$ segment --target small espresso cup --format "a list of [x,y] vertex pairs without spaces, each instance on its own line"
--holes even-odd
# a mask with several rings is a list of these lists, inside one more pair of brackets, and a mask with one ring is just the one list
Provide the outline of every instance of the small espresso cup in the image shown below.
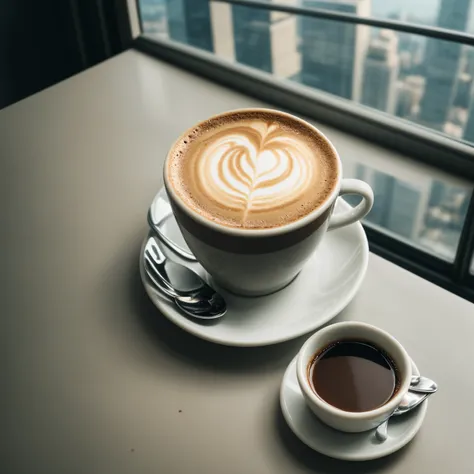
[[[317,138],[324,141],[332,149],[337,169],[337,179],[334,187],[326,199],[320,206],[296,221],[274,228],[253,229],[231,228],[205,218],[186,205],[171,185],[167,171],[171,151],[164,164],[164,183],[176,219],[186,242],[197,259],[213,278],[217,284],[234,293],[247,296],[258,296],[272,293],[286,286],[298,275],[305,263],[317,248],[327,230],[333,230],[356,222],[364,217],[370,210],[373,204],[373,191],[367,183],[354,179],[342,179],[342,165],[336,150],[329,140],[317,128],[301,119],[289,114],[272,110],[271,112],[286,119],[290,119],[312,130]],[[346,194],[359,194],[363,199],[355,208],[333,215],[333,211],[337,198]],[[239,112],[268,112],[268,109],[240,109]],[[178,139],[177,143],[193,131],[194,127],[184,132]],[[231,111],[211,118],[215,119],[238,111]]]
[[[318,331],[309,338],[302,347],[297,358],[297,379],[307,405],[322,422],[340,431],[347,432],[361,432],[374,429],[390,416],[393,411],[399,406],[410,386],[412,374],[412,366],[411,361],[407,353],[400,343],[388,333],[371,325],[359,322],[343,322],[330,325]],[[309,368],[315,355],[332,343],[345,340],[351,340],[365,342],[371,344],[385,352],[393,362],[398,372],[399,384],[398,390],[387,403],[373,410],[362,412],[348,412],[335,407],[324,400],[314,391],[309,379]]]

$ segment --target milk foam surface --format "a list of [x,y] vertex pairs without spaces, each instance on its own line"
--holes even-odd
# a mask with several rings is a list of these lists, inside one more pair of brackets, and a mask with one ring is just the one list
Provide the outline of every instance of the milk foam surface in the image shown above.
[[280,226],[299,219],[321,205],[334,188],[338,171],[337,160],[332,149],[319,134],[303,123],[271,111],[237,111],[210,119],[200,124],[180,139],[171,152],[167,170],[170,183],[185,204],[206,218],[231,227],[256,228],[268,228]]

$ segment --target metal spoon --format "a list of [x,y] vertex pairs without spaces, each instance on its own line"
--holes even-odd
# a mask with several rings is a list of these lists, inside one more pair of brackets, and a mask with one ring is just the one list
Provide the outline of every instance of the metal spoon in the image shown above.
[[185,313],[191,317],[203,320],[215,320],[223,316],[226,311],[226,307],[225,302],[222,297],[209,287],[203,288],[197,293],[179,293],[172,290],[164,284],[156,270],[153,266],[148,258],[146,258],[145,267],[147,274],[157,290],[174,301],[177,306]]
[[202,279],[199,275],[187,267],[170,260],[166,257],[153,237],[146,242],[144,254],[145,266],[145,271],[157,290],[168,297],[172,299],[179,308],[188,315],[203,320],[217,319],[223,316],[226,311],[226,304],[222,296],[213,289],[206,283]]
[[403,398],[402,402],[387,419],[378,426],[375,432],[376,437],[379,441],[383,442],[387,440],[388,436],[388,424],[391,417],[405,414],[419,406],[427,397],[431,395],[431,393],[427,393],[421,394],[416,393],[408,392],[404,398]]
[[171,206],[167,203],[170,212],[162,218],[159,222],[155,223],[153,219],[151,207],[149,209],[147,215],[147,221],[151,229],[162,242],[167,246],[174,252],[181,257],[187,260],[195,262],[197,261],[196,257],[191,253],[185,250],[177,245],[162,232],[160,228],[160,223],[172,214]]
[[437,383],[432,380],[426,377],[417,375],[412,377],[411,384],[409,389],[411,392],[422,393],[435,393],[438,388]]

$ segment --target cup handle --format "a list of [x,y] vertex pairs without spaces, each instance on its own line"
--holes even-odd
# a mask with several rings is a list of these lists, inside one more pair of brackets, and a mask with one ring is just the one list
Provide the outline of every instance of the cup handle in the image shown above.
[[333,230],[353,223],[361,219],[367,215],[373,206],[374,199],[373,190],[368,184],[363,181],[355,179],[343,179],[339,193],[339,197],[348,194],[357,194],[362,196],[362,202],[355,207],[342,213],[334,214],[331,217],[329,224],[328,230]]

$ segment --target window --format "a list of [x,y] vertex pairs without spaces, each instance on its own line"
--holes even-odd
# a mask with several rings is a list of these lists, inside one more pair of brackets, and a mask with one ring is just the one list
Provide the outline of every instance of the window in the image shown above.
[[472,191],[472,188],[454,182],[447,177],[437,179],[420,171],[406,171],[402,173],[390,172],[386,170],[379,170],[357,163],[354,170],[353,162],[343,159],[345,176],[355,177],[369,183],[374,191],[374,207],[365,220],[366,225],[385,233],[435,255],[449,262],[454,262]]
[[[474,177],[474,47],[474,11],[469,0],[304,0],[138,0],[138,9],[145,40],[140,43],[143,48],[214,79],[287,108],[401,152],[405,155],[429,163],[432,167],[397,166],[382,159],[379,164],[343,155],[345,175],[366,180],[375,191],[375,206],[364,222],[374,250],[419,274],[474,300],[474,290],[456,282],[467,281],[468,271],[460,263],[473,253],[474,205],[472,201]],[[353,196],[347,196],[349,202],[354,203]]]
[[[335,95],[410,121],[461,140],[474,142],[474,106],[471,114],[471,102],[474,72],[474,48],[457,43],[408,33],[324,19],[248,7],[238,4],[212,2],[208,0],[139,0],[143,31],[157,37],[166,38],[214,53],[219,57],[270,73],[279,78],[288,80]],[[433,1],[427,1],[424,8],[417,7],[418,2],[405,2],[417,21],[435,24],[444,28],[465,31],[470,9],[471,0],[442,0],[439,6]],[[337,1],[301,0],[302,5],[344,14],[366,15],[370,12],[371,0],[351,0]],[[374,15],[397,20],[402,14],[402,0],[373,0]],[[286,4],[298,5],[295,0]]]

